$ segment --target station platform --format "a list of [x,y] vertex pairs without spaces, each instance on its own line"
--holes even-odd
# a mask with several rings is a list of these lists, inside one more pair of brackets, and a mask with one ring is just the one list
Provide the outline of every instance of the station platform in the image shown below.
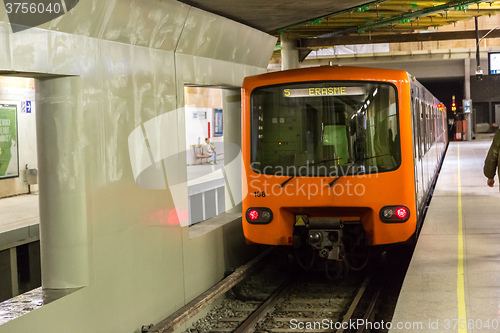
[[8,249],[20,243],[25,243],[29,241],[39,240],[39,207],[38,194],[30,194],[28,195],[22,195],[0,199],[0,250]]
[[27,195],[22,195],[0,199],[0,303],[0,325],[10,318],[13,311],[6,310],[5,300],[9,299],[41,285],[40,251],[39,240],[39,207],[38,194],[31,194]]
[[488,187],[483,172],[484,160],[492,141],[493,134],[479,136],[475,141],[450,143],[422,229],[401,290],[389,333],[405,332],[500,332],[500,198],[498,176],[493,188]]

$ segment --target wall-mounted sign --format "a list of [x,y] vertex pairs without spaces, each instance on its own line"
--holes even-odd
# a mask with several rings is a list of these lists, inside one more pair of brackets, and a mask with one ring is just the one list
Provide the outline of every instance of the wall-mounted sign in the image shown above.
[[214,136],[222,136],[223,134],[223,110],[221,109],[214,109]]
[[32,113],[31,105],[31,101],[21,101],[21,112],[24,113]]
[[500,74],[500,52],[489,52],[488,55],[488,64],[489,74]]
[[471,106],[472,108],[471,103],[472,105],[471,100],[468,100],[464,99],[463,102],[463,109],[464,113],[470,113],[471,111]]
[[0,179],[2,178],[19,177],[18,147],[17,113],[17,109],[16,105],[0,105]]
[[205,111],[193,111],[193,119],[207,119],[207,112]]

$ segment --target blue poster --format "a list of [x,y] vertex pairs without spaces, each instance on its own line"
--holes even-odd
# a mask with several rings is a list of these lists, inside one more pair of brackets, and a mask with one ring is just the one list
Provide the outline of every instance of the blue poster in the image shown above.
[[223,110],[221,109],[214,109],[214,136],[222,136],[223,134]]

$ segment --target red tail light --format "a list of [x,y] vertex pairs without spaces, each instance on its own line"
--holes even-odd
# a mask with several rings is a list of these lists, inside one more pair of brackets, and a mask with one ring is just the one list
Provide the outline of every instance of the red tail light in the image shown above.
[[380,218],[382,222],[389,223],[400,223],[405,222],[409,219],[410,215],[410,211],[407,207],[403,206],[385,206],[380,210],[379,215]]
[[259,216],[259,212],[256,210],[253,210],[249,211],[248,215],[251,220],[256,220]]
[[408,215],[409,212],[408,211],[406,207],[401,207],[396,210],[396,216],[400,219],[405,219]]
[[264,207],[254,207],[247,209],[247,210],[245,214],[247,222],[248,222],[252,224],[266,224],[271,222],[273,218],[273,214],[271,210],[271,209]]

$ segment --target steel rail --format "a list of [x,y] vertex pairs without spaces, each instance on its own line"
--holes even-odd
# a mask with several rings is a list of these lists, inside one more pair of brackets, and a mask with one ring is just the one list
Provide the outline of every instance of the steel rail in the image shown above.
[[[371,275],[370,274],[364,281],[362,285],[358,291],[355,297],[348,310],[344,316],[342,320],[343,324],[345,322],[349,322],[351,319],[363,295],[366,290],[369,283],[371,279]],[[342,325],[342,327],[335,332],[337,333],[343,333],[344,331],[344,325]]]
[[280,286],[274,293],[269,296],[267,300],[247,318],[233,333],[248,333],[254,331],[254,327],[276,304],[284,293],[289,290],[292,285],[293,285],[292,280],[285,280]]
[[[379,297],[383,287],[383,285],[381,285],[378,289],[377,291],[372,298],[369,305],[367,310],[364,315],[363,320],[366,323],[370,318],[373,313],[374,309]],[[358,329],[356,333],[361,333],[365,332],[366,328],[366,326],[365,326],[358,328]]]

